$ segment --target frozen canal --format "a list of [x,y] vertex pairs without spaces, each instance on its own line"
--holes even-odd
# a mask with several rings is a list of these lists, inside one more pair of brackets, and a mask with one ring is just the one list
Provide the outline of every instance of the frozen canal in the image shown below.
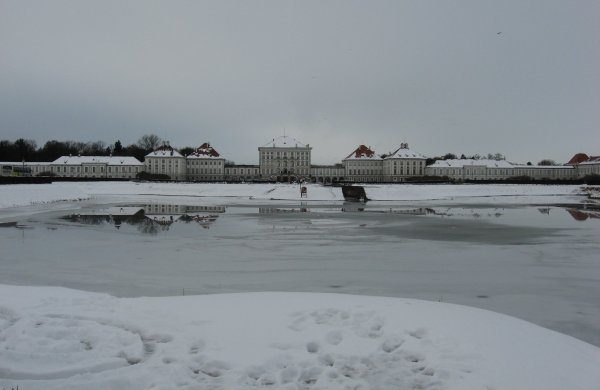
[[365,206],[346,203],[324,203],[274,202],[220,205],[202,203],[178,205],[164,203],[138,204],[85,205],[77,209],[37,214],[0,225],[0,284],[54,285],[126,296],[155,296],[257,291],[287,291],[330,292],[415,298],[470,305],[516,316],[600,346],[600,212],[554,206],[534,207],[528,206],[458,205],[446,206],[427,201],[414,205],[375,201]]

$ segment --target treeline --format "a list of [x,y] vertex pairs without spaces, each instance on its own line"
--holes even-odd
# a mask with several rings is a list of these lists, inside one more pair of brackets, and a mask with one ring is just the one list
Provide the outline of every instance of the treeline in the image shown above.
[[447,153],[446,155],[428,158],[426,161],[426,165],[430,165],[439,160],[467,159],[473,159],[477,160],[482,159],[486,159],[499,161],[506,160],[506,158],[503,154],[499,153],[494,153],[496,154],[489,153],[486,155],[475,154],[473,155],[467,156],[463,154],[459,157],[453,153]]
[[107,156],[111,155],[116,156],[131,156],[136,157],[139,161],[144,161],[144,157],[163,143],[162,139],[152,134],[143,136],[135,143],[124,147],[119,139],[112,144],[107,144],[103,141],[87,142],[50,140],[39,148],[35,140],[26,139],[20,138],[13,142],[8,140],[0,140],[0,161],[7,162],[17,162],[25,160],[31,162],[51,162],[62,156],[68,155]]

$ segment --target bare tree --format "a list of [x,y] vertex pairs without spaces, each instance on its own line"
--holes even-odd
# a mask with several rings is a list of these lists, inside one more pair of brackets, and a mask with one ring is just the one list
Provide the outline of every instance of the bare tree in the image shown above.
[[488,153],[487,157],[488,158],[486,159],[499,161],[507,159],[505,157],[505,156],[500,153],[494,153],[496,154]]
[[545,159],[540,161],[539,161],[537,165],[540,166],[554,166],[558,164],[553,160],[549,159]]
[[137,145],[146,150],[153,150],[157,148],[160,144],[162,140],[161,139],[160,137],[154,134],[150,134],[142,136],[139,140],[138,139]]
[[99,141],[92,142],[88,142],[86,145],[85,154],[90,155],[102,155],[106,153],[106,143],[103,141],[99,140]]

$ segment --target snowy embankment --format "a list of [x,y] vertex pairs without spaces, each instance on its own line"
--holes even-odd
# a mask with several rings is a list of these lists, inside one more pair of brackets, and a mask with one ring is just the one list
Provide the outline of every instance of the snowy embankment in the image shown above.
[[75,201],[87,199],[91,196],[86,192],[76,183],[56,183],[52,184],[26,184],[0,185],[0,208],[5,208],[25,206],[37,204],[49,203],[61,201]]
[[[327,187],[316,184],[306,185],[308,189],[306,198],[300,198],[300,186],[292,184],[218,184],[200,183],[196,184],[186,183],[141,183],[121,182],[119,183],[81,183],[83,190],[92,195],[156,195],[210,197],[230,197],[249,198],[259,200],[302,200],[325,201],[343,201],[342,189],[338,187]],[[369,198],[373,200],[390,201],[410,201],[450,199],[465,197],[508,197],[537,196],[572,196],[580,193],[580,186],[535,185],[418,185],[364,184],[365,189]]]
[[41,389],[237,389],[260,388],[285,389],[489,389],[532,390],[597,389],[600,382],[600,349],[578,340],[517,319],[487,311],[449,304],[405,299],[326,294],[292,293],[260,293],[158,298],[117,298],[106,295],[52,287],[21,287],[0,285],[0,388]]
[[[52,184],[30,185],[0,185],[0,208],[16,207],[49,202],[77,200],[92,198],[100,200],[118,201],[136,199],[142,197],[165,196],[219,198],[221,202],[238,202],[242,200],[291,200],[314,201],[343,201],[341,187],[326,187],[316,184],[308,185],[308,197],[300,198],[300,186],[292,184],[220,184],[198,183],[145,183],[123,182],[93,182],[71,183],[58,182]],[[520,203],[553,203],[577,201],[582,193],[581,186],[533,185],[383,185],[364,185],[368,198],[377,201],[426,201],[431,200],[460,202],[461,200],[478,203],[485,202]]]

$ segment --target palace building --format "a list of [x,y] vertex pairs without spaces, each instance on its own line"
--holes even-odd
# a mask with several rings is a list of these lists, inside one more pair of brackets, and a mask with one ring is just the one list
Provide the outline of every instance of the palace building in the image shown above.
[[52,162],[14,162],[0,163],[2,167],[1,176],[8,176],[12,175],[21,176],[50,176],[73,177],[128,179],[135,179],[138,173],[144,171],[144,164],[134,157],[120,156],[63,156]]
[[187,180],[187,165],[186,158],[168,144],[165,144],[145,156],[145,162],[144,162],[147,173],[158,175],[167,175],[170,179],[177,180]]
[[600,175],[600,156],[589,156],[583,153],[578,153],[564,165],[552,166],[539,166],[514,164],[504,160],[470,159],[458,159],[438,160],[426,166],[427,157],[409,148],[408,143],[402,143],[395,151],[379,154],[369,146],[360,145],[337,164],[331,165],[313,165],[311,157],[312,147],[292,137],[284,135],[273,139],[258,148],[259,165],[226,163],[226,159],[208,142],[203,143],[188,155],[183,155],[166,143],[146,155],[143,163],[133,157],[117,156],[63,156],[50,163],[28,162],[1,162],[1,176],[53,176],[114,179],[133,179],[142,172],[154,175],[162,175],[169,180],[199,182],[239,182],[262,181],[334,183],[338,182],[373,183],[398,183],[426,177],[447,178],[454,181],[477,180],[502,180],[518,178],[530,178],[538,180],[568,180],[582,178],[588,175]]
[[223,181],[225,178],[225,159],[208,143],[204,143],[192,153],[186,157],[187,176],[187,180],[192,181]]
[[345,180],[355,182],[378,182],[382,181],[382,165],[383,161],[382,157],[376,154],[371,148],[361,144],[360,146],[343,159],[343,163],[345,174],[344,176]]
[[409,149],[408,143],[401,143],[400,147],[397,150],[383,158],[383,176],[386,182],[401,182],[406,180],[407,178],[417,176],[425,176],[426,159],[428,159],[423,155]]
[[259,148],[259,173],[261,178],[280,181],[290,181],[303,180],[309,178],[311,174],[311,152],[312,148],[307,144],[305,145],[292,137],[286,136],[281,136],[276,138]]

